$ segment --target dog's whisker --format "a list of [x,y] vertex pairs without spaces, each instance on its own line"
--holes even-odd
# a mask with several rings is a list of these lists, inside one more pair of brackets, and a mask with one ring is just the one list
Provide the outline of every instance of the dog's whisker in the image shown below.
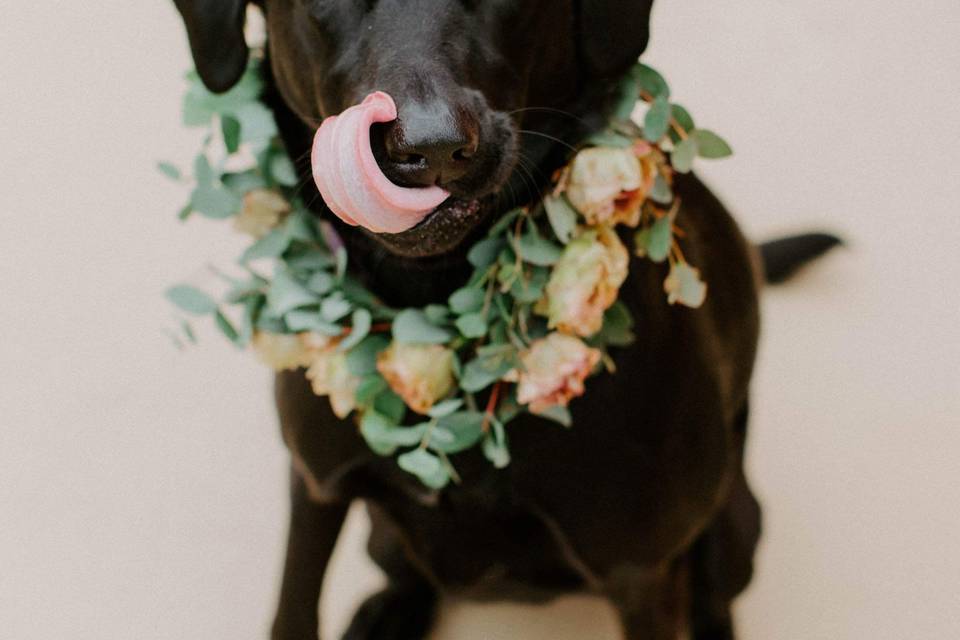
[[549,107],[525,107],[508,112],[507,116],[511,116],[530,111],[540,111],[565,116],[578,122],[586,128],[591,128],[591,125],[583,118],[565,110]]
[[522,129],[517,129],[518,133],[537,136],[553,141],[565,147],[574,152],[577,152],[576,148],[565,141],[549,134],[532,130]]

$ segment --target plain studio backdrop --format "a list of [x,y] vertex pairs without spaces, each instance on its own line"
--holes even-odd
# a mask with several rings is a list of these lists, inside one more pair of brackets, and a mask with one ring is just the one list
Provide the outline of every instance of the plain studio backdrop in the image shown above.
[[[228,263],[241,243],[222,223],[175,220],[186,193],[154,170],[157,159],[190,160],[199,136],[180,127],[179,104],[189,59],[179,18],[166,0],[47,1],[6,3],[0,28],[0,417],[0,638],[74,640],[265,639],[274,607],[287,520],[287,460],[272,407],[270,373],[203,326],[199,346],[179,353],[162,333],[174,320],[161,291],[179,281],[205,282],[205,263]],[[736,151],[734,159],[701,165],[701,172],[731,207],[748,233],[758,239],[796,230],[827,228],[844,234],[850,244],[764,297],[764,331],[754,388],[748,468],[766,513],[755,581],[736,607],[743,639],[884,639],[954,637],[960,625],[960,317],[958,300],[960,221],[960,5],[954,0],[908,1],[658,0],[648,61],[666,74],[677,96],[704,124],[728,137]],[[577,595],[544,607],[447,603],[435,639],[617,639],[615,615],[602,601]],[[325,638],[336,638],[359,600],[382,580],[364,555],[366,516],[357,509],[345,530],[327,581],[323,602]]]

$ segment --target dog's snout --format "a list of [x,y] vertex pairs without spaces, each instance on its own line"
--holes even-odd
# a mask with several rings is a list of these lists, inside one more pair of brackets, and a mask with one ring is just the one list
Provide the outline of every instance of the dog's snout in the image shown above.
[[412,102],[399,106],[397,120],[389,125],[384,132],[385,172],[408,186],[447,186],[468,174],[478,150],[480,142],[480,128],[477,118],[467,109],[436,102],[429,104]]

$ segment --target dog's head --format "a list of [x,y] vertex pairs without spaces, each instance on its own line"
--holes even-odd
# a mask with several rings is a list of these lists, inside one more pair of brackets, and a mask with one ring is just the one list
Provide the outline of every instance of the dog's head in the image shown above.
[[[284,101],[312,133],[323,118],[343,111],[377,89],[391,94],[398,105],[397,121],[372,128],[370,141],[380,168],[391,181],[405,187],[441,185],[452,196],[412,230],[375,236],[393,252],[412,257],[449,252],[493,211],[527,201],[568,146],[603,123],[603,110],[621,77],[646,48],[651,0],[260,0],[267,20],[269,57],[275,81]],[[185,20],[197,70],[208,88],[219,93],[230,88],[243,73],[248,55],[243,30],[247,0],[174,0]]]

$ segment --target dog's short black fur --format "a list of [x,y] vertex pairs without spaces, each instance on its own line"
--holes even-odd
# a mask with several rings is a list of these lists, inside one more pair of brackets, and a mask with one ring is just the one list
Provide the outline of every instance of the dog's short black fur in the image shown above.
[[[439,589],[475,598],[546,599],[563,592],[587,590],[609,597],[620,613],[626,639],[673,640],[687,629],[696,640],[733,638],[729,604],[750,580],[761,515],[742,471],[750,379],[758,336],[757,269],[754,253],[723,206],[695,176],[679,176],[676,187],[683,203],[684,251],[710,282],[710,295],[700,311],[666,305],[663,292],[664,267],[635,259],[620,296],[637,318],[637,344],[613,353],[618,373],[591,379],[587,395],[571,404],[576,427],[568,431],[530,415],[510,424],[511,466],[499,472],[474,452],[456,456],[463,482],[435,494],[366,447],[352,423],[335,418],[326,399],[314,396],[301,371],[278,375],[275,395],[285,440],[293,455],[291,527],[280,604],[272,633],[277,640],[317,638],[317,606],[324,570],[351,500],[365,499],[373,521],[369,552],[389,576],[389,585],[362,605],[345,637],[352,639],[411,640],[428,633]],[[507,208],[530,199],[578,141],[603,125],[620,78],[646,48],[651,0],[261,0],[268,24],[269,88],[264,98],[275,111],[285,143],[310,191],[309,148],[319,120],[360,101],[370,90],[385,90],[398,101],[399,121],[376,129],[371,137],[382,169],[399,185],[443,184],[454,196],[414,230],[392,236],[372,234],[334,221],[350,249],[351,267],[385,301],[403,307],[443,301],[468,273],[464,247]],[[245,0],[175,0],[185,20],[198,71],[211,90],[228,90],[244,70],[247,52],[242,33]],[[783,269],[816,252],[780,250]],[[318,214],[330,217],[314,191],[308,192]]]

